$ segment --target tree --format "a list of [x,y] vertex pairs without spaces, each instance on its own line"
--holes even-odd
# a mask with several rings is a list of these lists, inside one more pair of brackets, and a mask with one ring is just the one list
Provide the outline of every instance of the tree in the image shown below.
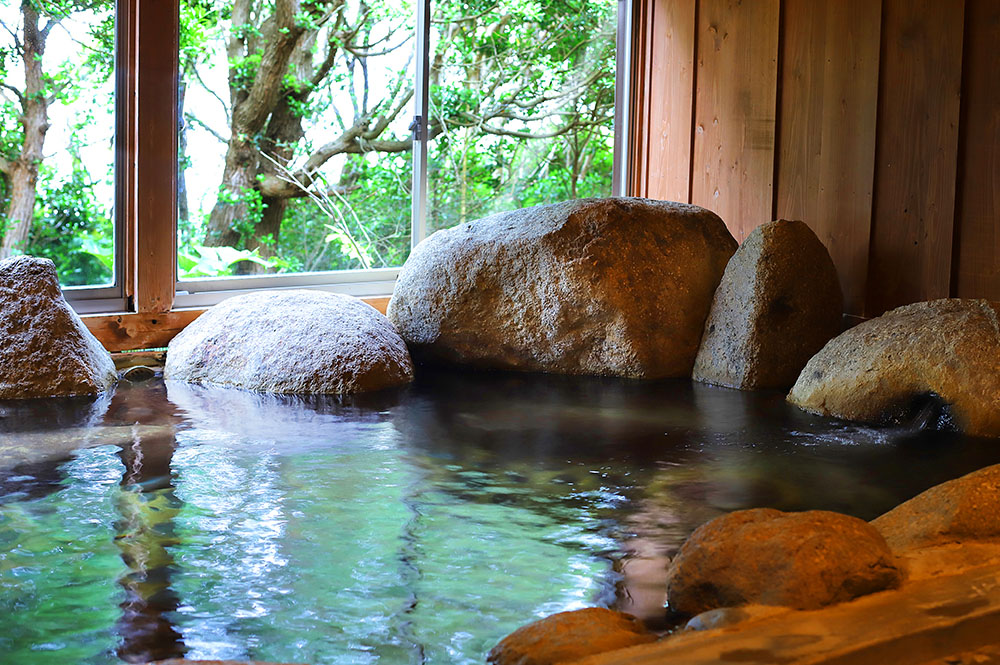
[[[204,243],[210,246],[239,246],[273,257],[279,245],[290,201],[324,186],[329,194],[352,197],[367,186],[361,175],[371,176],[372,163],[363,156],[408,153],[412,142],[398,127],[414,95],[405,52],[412,52],[411,9],[390,1],[238,0],[215,10],[214,20],[225,19],[229,26],[225,40],[228,59],[228,132],[213,132],[226,143],[225,167],[218,197],[206,225]],[[482,158],[484,152],[508,159],[516,148],[500,146],[501,142],[553,141],[567,137],[564,144],[549,146],[536,162],[569,157],[571,195],[593,161],[593,140],[601,127],[609,127],[613,108],[613,70],[609,48],[593,46],[595,34],[608,37],[608,3],[594,0],[506,3],[479,0],[475,2],[435,2],[436,45],[431,68],[432,112],[427,130],[430,137],[462,157],[440,154],[437,165],[460,170],[451,176],[464,200],[459,217],[466,218],[470,209],[470,164],[478,163],[478,181],[513,187],[530,174],[507,173],[518,178],[492,178],[497,162]],[[325,165],[338,154],[353,157],[334,184],[319,177]],[[391,80],[374,85],[372,72],[387,60],[397,63]],[[307,138],[307,132],[324,123],[331,126],[318,141]],[[192,68],[192,81],[200,81],[196,64]],[[245,271],[259,270],[259,264],[245,264]],[[204,125],[189,111],[192,122]]]
[[[90,179],[86,169],[80,162],[78,141],[67,148],[72,162],[70,180],[63,185],[46,176],[46,184],[52,187],[53,204],[39,206],[40,175],[44,172],[45,144],[50,125],[50,111],[54,103],[71,104],[76,101],[75,91],[82,89],[85,79],[92,85],[94,77],[106,81],[112,70],[114,25],[109,0],[92,0],[88,2],[57,0],[41,3],[36,0],[21,0],[17,26],[0,20],[0,25],[10,37],[10,45],[3,50],[2,83],[5,117],[15,119],[13,123],[4,122],[4,134],[0,143],[0,179],[3,185],[3,238],[0,244],[0,258],[32,248],[32,233],[41,230],[41,246],[58,245],[66,249],[73,238],[58,238],[50,231],[63,220],[72,219],[71,228],[81,233],[88,230],[87,224],[107,221],[96,211],[91,192],[81,189]],[[87,45],[82,59],[46,70],[46,48],[52,31],[72,15],[79,12],[106,13],[108,19],[91,26],[91,36],[98,47]],[[23,85],[16,85],[10,71],[19,67],[23,72]],[[52,219],[42,218],[39,226],[34,222],[47,212],[56,214]],[[68,197],[72,191],[84,197],[71,201]],[[80,115],[89,114],[90,108],[81,105]],[[81,269],[77,272],[88,274],[94,272]],[[66,256],[57,256],[57,263]]]
[[39,13],[32,0],[22,0],[21,9],[22,24],[20,32],[5,25],[14,41],[14,48],[24,67],[24,87],[19,89],[5,82],[3,86],[15,96],[20,107],[21,143],[19,153],[12,159],[0,155],[0,172],[3,176],[5,189],[9,194],[5,215],[7,221],[3,240],[0,244],[0,259],[10,256],[14,250],[23,248],[27,240],[34,214],[39,167],[42,161],[45,138],[48,128],[48,105],[53,101],[55,93],[48,84],[43,69],[43,56],[48,35],[58,22],[58,18],[50,18],[41,28]]

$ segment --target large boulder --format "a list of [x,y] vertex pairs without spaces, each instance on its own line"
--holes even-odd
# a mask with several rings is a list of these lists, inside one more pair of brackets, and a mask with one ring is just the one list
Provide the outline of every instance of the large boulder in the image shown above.
[[694,380],[738,389],[787,388],[792,385],[809,359],[842,330],[843,299],[835,266],[824,245],[807,225],[800,221],[779,220],[763,224],[754,229],[730,260],[714,297],[693,371]]
[[789,394],[788,401],[809,412],[863,422],[890,423],[918,416],[936,403],[943,406],[943,412],[934,419],[974,435],[1000,437],[1000,307],[984,300],[943,299],[904,306],[850,329],[831,341],[807,363]]
[[698,528],[685,543],[670,565],[667,575],[667,600],[671,610],[693,616],[715,608],[753,604],[782,606],[797,609],[813,609],[899,586],[902,576],[885,541],[876,529],[860,519],[827,511],[787,513],[771,509],[754,509],[734,512],[715,519]]
[[370,391],[402,385],[412,380],[413,368],[405,344],[386,318],[372,307],[353,297],[321,291],[267,291],[232,297],[215,306],[197,318],[169,343],[164,373],[166,379],[230,386],[265,392],[289,394],[344,394]]
[[712,297],[727,263],[737,245],[718,215],[697,206],[632,198],[583,199],[502,213],[432,234],[414,250],[399,275],[387,313],[418,359],[503,369],[648,378],[689,376]]
[[587,608],[579,610],[558,613],[522,627],[506,637],[493,648],[488,655],[487,662],[496,665],[551,665],[574,662],[587,656],[655,641],[656,635],[648,631],[640,621],[631,615],[602,608]]
[[994,465],[933,487],[877,518],[871,523],[884,537],[891,548],[897,552],[950,543],[982,540],[997,541],[1000,537],[1000,465]]
[[0,260],[0,399],[19,399],[64,396],[96,395],[110,389],[116,381],[115,367],[110,355],[63,298],[53,261],[23,255]]

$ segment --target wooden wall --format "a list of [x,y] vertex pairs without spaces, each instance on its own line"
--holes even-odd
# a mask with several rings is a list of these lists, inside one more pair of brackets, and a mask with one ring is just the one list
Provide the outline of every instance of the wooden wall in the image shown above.
[[758,224],[777,218],[800,219],[809,224],[826,244],[840,272],[848,314],[872,316],[904,303],[949,296],[1000,299],[1000,48],[1000,0],[637,0],[632,142],[635,149],[629,183],[635,195],[691,202],[717,211],[740,242]]

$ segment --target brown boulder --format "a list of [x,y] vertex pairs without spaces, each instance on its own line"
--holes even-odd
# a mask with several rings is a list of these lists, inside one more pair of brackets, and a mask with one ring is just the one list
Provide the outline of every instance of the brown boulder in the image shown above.
[[405,344],[385,317],[372,307],[353,297],[328,292],[303,290],[257,292],[227,299],[201,315],[169,343],[163,378],[189,382],[223,385],[265,392],[287,394],[344,394],[370,391],[402,385],[412,380],[413,368]]
[[418,360],[445,362],[486,368],[648,378],[689,376],[712,297],[736,243],[717,214],[696,206],[632,198],[578,200],[503,213],[434,233],[415,249],[400,272],[387,312]]
[[835,267],[824,245],[807,225],[800,221],[779,220],[763,224],[754,229],[730,260],[714,297],[693,371],[694,380],[738,389],[785,388],[792,385],[809,359],[842,330],[843,299]]
[[902,577],[883,538],[871,525],[857,518],[826,511],[787,513],[771,509],[754,509],[730,513],[699,527],[685,543],[671,564],[667,576],[667,599],[671,610],[688,615],[696,615],[711,609],[749,604],[776,605],[799,609],[813,609],[849,600],[859,596],[898,586]]
[[871,522],[895,552],[901,552],[917,548],[969,540],[988,540],[1000,538],[1000,465],[994,465],[933,487],[894,508]]
[[0,399],[21,399],[66,396],[94,395],[109,390],[115,383],[117,374],[110,355],[63,298],[54,264],[50,260],[25,256],[17,256],[0,260]]
[[788,396],[789,402],[809,412],[865,422],[888,423],[911,418],[928,399],[946,406],[941,420],[970,434],[1000,437],[1000,307],[984,300],[943,299],[904,306],[856,326],[832,340],[807,363]]
[[641,622],[631,615],[602,608],[587,608],[580,610],[558,613],[522,627],[501,640],[489,653],[486,661],[497,665],[553,665],[557,663],[570,663],[590,655],[655,641],[657,636],[649,632]]

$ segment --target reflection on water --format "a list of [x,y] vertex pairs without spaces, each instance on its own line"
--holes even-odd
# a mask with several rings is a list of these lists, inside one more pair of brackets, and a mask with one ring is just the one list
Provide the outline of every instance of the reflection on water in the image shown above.
[[631,610],[655,624],[662,616],[664,567],[686,537],[699,523],[730,510],[761,505],[790,510],[825,508],[870,518],[931,485],[1000,460],[994,443],[944,432],[872,429],[816,418],[788,407],[778,393],[751,394],[675,381],[649,383],[534,375],[429,373],[409,389],[352,399],[283,397],[159,382],[122,386],[110,401],[84,404],[59,400],[0,407],[0,653],[19,663],[131,663],[176,656],[323,663],[480,663],[497,639],[534,617],[589,604]]

